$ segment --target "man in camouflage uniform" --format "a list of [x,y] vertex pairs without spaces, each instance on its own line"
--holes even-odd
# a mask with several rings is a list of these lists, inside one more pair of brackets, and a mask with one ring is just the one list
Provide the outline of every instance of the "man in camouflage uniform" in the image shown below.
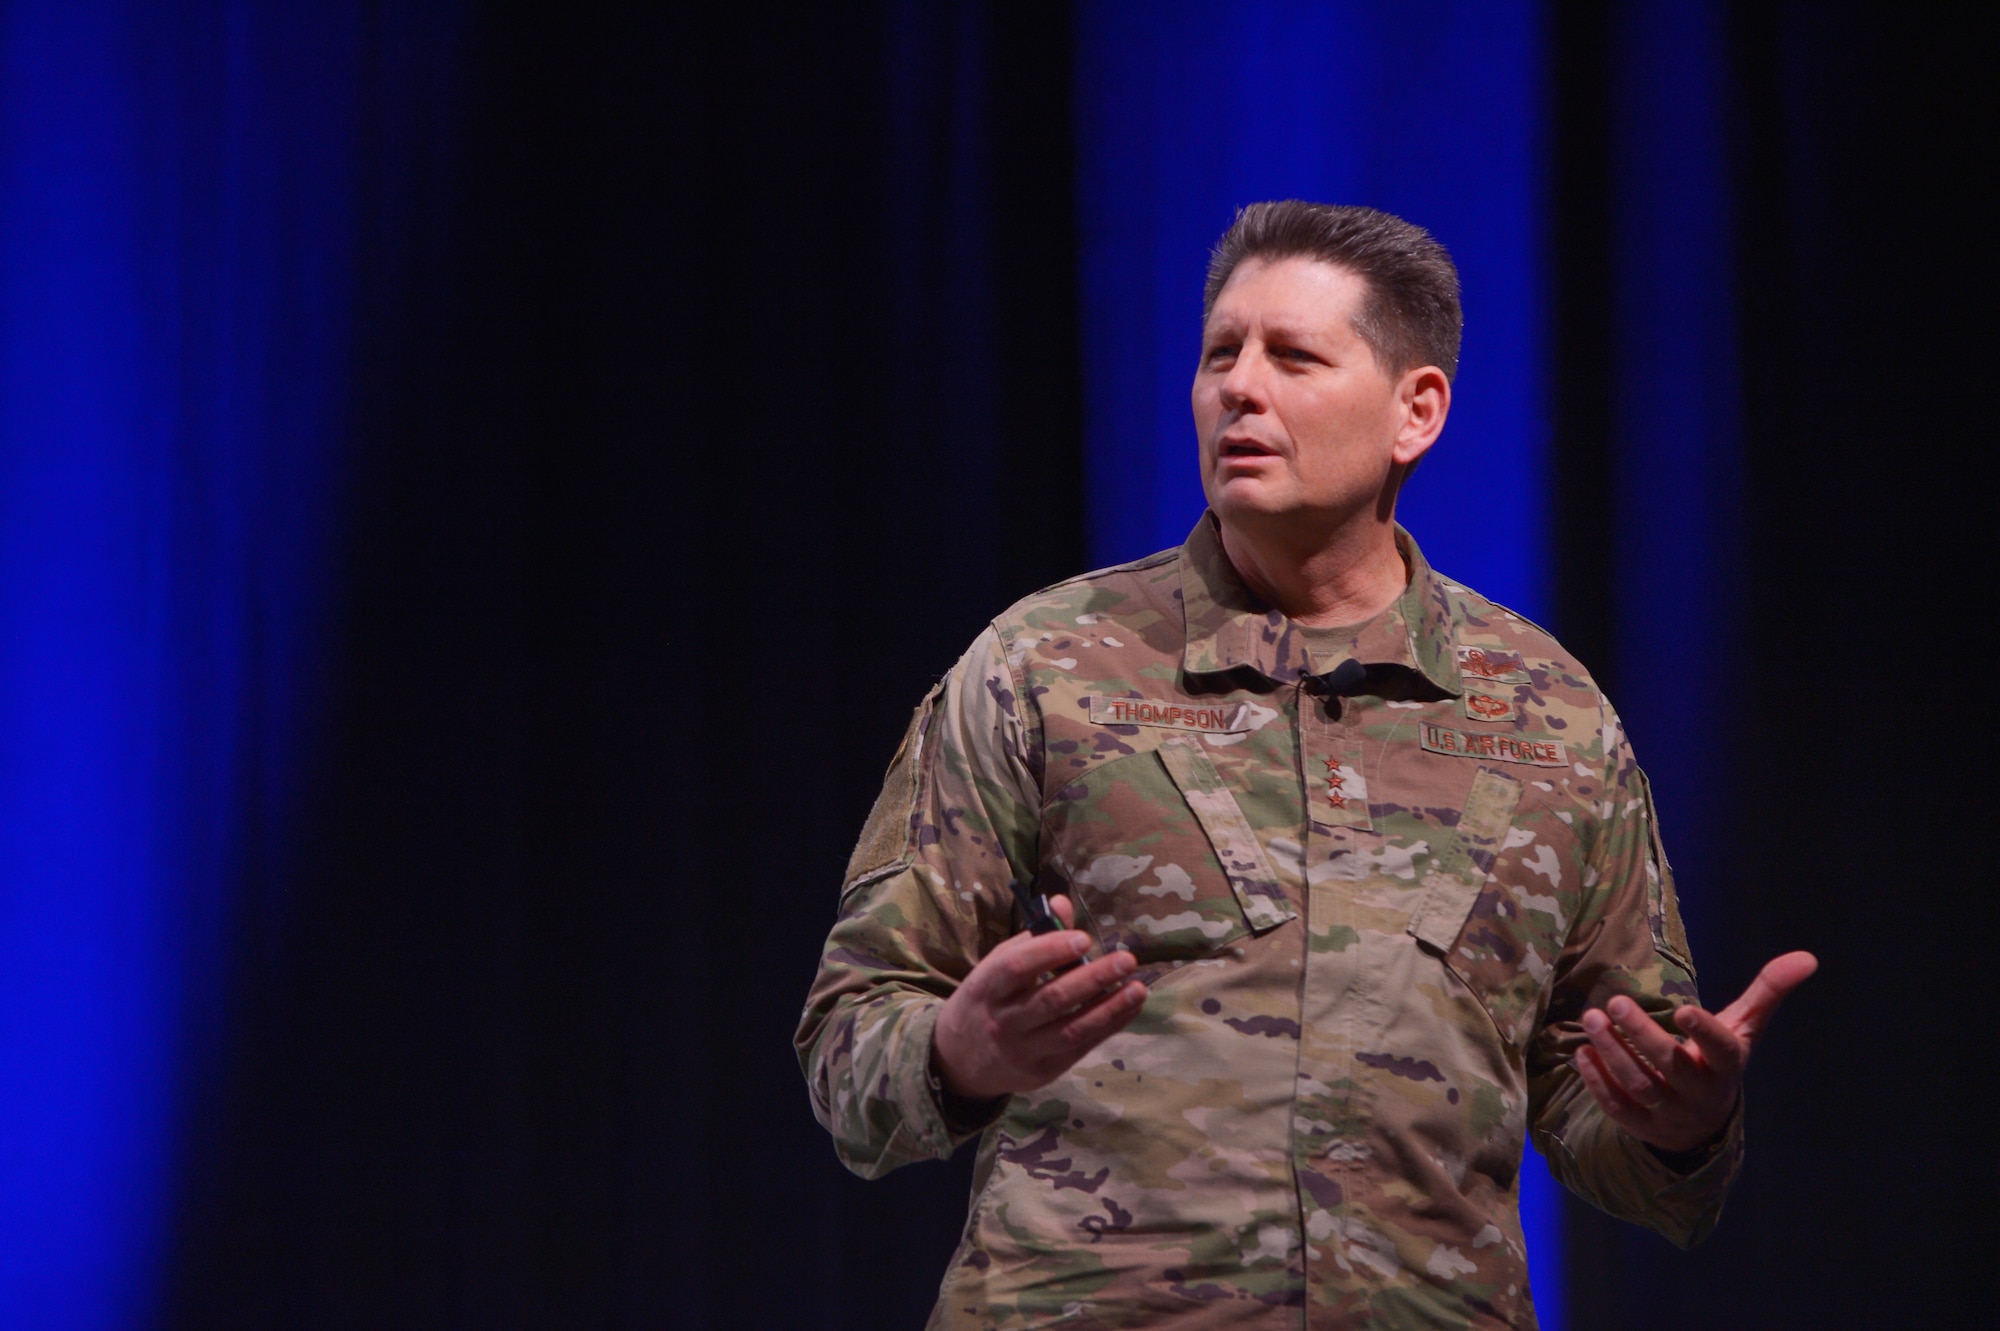
[[[932,1327],[1533,1326],[1516,1179],[1529,1133],[1564,1183],[1600,1207],[1691,1245],[1712,1228],[1741,1154],[1740,1076],[1750,1043],[1812,958],[1780,957],[1722,1014],[1702,1011],[1648,792],[1613,711],[1582,668],[1537,626],[1433,572],[1392,515],[1396,488],[1444,425],[1460,330],[1455,270],[1427,233],[1382,213],[1287,203],[1246,208],[1212,261],[1193,400],[1208,513],[1180,549],[1050,587],[1001,614],[918,710],[861,838],[797,1040],[816,1112],[849,1168],[869,1177],[980,1138],[974,1205],[931,1321]],[[1070,931],[1022,934],[1010,879],[1050,892]]]

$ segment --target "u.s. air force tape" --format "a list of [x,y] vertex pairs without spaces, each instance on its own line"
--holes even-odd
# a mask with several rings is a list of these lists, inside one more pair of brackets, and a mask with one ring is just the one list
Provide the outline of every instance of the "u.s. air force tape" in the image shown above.
[[1435,753],[1503,761],[1547,767],[1561,767],[1569,765],[1566,750],[1561,742],[1539,737],[1510,735],[1501,733],[1470,733],[1425,723],[1420,726],[1421,745],[1425,749]]

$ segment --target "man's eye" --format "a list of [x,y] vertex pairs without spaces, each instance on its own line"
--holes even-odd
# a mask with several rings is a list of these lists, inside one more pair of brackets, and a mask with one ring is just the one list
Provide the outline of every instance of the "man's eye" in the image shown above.
[[1209,349],[1205,356],[1205,362],[1210,365],[1235,359],[1241,349],[1236,344],[1217,346]]

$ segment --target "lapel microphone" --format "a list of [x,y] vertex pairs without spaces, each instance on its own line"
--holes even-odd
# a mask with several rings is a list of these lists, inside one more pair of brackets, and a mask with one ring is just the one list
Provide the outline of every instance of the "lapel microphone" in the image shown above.
[[1368,669],[1354,658],[1349,658],[1332,670],[1312,677],[1326,694],[1336,697],[1350,696],[1361,691],[1367,681]]

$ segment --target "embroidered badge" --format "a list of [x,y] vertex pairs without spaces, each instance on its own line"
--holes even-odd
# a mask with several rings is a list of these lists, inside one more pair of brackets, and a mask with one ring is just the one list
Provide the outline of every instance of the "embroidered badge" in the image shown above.
[[1090,701],[1090,719],[1094,724],[1144,726],[1209,733],[1240,733],[1255,729],[1251,705],[1246,703],[1203,705],[1161,702],[1147,699],[1091,696]]
[[1471,719],[1490,722],[1513,720],[1518,712],[1512,700],[1490,694],[1467,689],[1462,701],[1464,714]]
[[1490,759],[1546,767],[1560,767],[1569,765],[1566,750],[1562,742],[1534,737],[1487,733],[1466,733],[1423,722],[1420,726],[1420,742],[1425,750],[1448,755]]
[[1493,648],[1460,645],[1456,650],[1462,674],[1482,680],[1494,682],[1526,682],[1529,678],[1522,655]]

